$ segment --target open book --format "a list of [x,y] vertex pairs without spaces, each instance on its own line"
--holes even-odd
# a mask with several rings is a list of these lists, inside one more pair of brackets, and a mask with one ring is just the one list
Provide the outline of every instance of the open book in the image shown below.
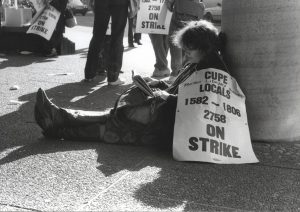
[[134,75],[133,71],[132,73],[132,79],[134,84],[146,95],[152,97],[154,97],[153,91],[152,90],[143,78],[139,75]]

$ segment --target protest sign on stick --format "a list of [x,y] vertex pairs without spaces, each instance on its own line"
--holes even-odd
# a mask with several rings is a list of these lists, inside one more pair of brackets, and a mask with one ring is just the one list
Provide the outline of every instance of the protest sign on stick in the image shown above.
[[194,72],[186,81],[179,86],[173,142],[173,156],[176,160],[183,161],[198,161],[225,164],[231,164],[254,163],[258,162],[252,147],[248,125],[245,103],[245,97],[235,79],[225,72],[220,70],[210,68]]
[[140,8],[137,14],[136,32],[143,33],[163,34],[167,34],[169,33],[169,29],[172,13],[168,10],[164,0],[141,0],[140,3]]
[[58,10],[53,7],[54,6],[49,5],[49,7],[45,8],[41,14],[36,20],[30,27],[27,32],[27,33],[31,33],[39,35],[43,37],[48,40],[50,40],[58,21],[61,14]]

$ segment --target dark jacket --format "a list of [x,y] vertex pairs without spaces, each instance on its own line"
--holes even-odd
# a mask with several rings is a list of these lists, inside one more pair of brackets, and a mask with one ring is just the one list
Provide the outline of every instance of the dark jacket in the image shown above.
[[209,56],[205,60],[198,64],[189,64],[184,67],[173,84],[171,86],[161,81],[156,88],[164,89],[171,94],[166,101],[163,100],[159,97],[149,98],[142,93],[138,88],[131,89],[120,97],[111,113],[111,115],[106,125],[107,134],[111,136],[105,136],[106,142],[110,143],[118,141],[118,143],[148,144],[153,145],[155,144],[168,149],[172,147],[173,135],[175,119],[175,115],[177,104],[177,100],[178,86],[196,71],[208,68],[214,68],[226,71],[226,68],[221,58],[217,53]]

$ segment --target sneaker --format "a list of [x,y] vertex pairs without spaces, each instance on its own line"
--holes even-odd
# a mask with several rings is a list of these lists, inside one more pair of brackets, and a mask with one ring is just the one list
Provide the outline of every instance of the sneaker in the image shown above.
[[134,42],[130,42],[129,44],[128,42],[128,47],[133,48],[135,47],[133,43]]
[[108,82],[108,85],[115,86],[124,84],[125,82],[121,80],[118,78],[116,81],[112,82]]
[[156,68],[155,69],[152,75],[153,78],[162,78],[170,76],[170,70],[168,69],[160,70]]
[[139,45],[142,45],[142,43],[138,40],[133,41]]

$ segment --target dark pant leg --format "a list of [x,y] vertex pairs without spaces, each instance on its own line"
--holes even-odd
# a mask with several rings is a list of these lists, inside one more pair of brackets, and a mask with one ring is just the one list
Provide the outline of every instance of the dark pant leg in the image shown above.
[[155,55],[156,61],[154,67],[162,71],[168,69],[168,64],[167,57],[169,48],[168,41],[168,35],[158,34],[152,34],[150,33],[149,35],[152,45]]
[[181,28],[183,27],[183,24],[179,21],[181,20],[176,20],[176,19],[173,13],[170,25],[169,32],[169,44],[171,59],[171,71],[172,69],[171,75],[173,76],[177,76],[179,71],[182,67],[182,49],[176,46],[173,42],[173,34]]
[[101,141],[101,124],[97,123],[93,123],[93,124],[84,125],[76,127],[67,127],[58,129],[58,138],[62,138],[68,140],[87,141]]
[[85,78],[88,79],[95,77],[98,63],[99,55],[101,49],[103,44],[110,17],[109,4],[109,0],[99,0],[95,1],[95,6],[94,10],[95,10],[94,24],[93,31],[93,35],[89,45],[89,47],[86,64],[85,67]]
[[123,54],[124,49],[123,45],[123,41],[124,31],[126,25],[128,13],[128,5],[112,5],[111,4],[110,9],[112,20],[112,27],[110,49],[107,78],[108,78],[108,82],[113,82],[117,80],[122,66]]
[[56,115],[56,120],[60,120],[58,122],[58,126],[56,125],[58,127],[74,127],[86,125],[96,123],[100,123],[105,124],[109,116],[110,111],[93,111],[77,110],[71,109],[59,108],[59,109]]
[[137,42],[141,40],[141,33],[134,33],[134,41]]
[[128,18],[128,44],[133,44],[133,18]]
[[103,45],[102,44],[101,49],[99,55],[98,65],[97,72],[100,73],[105,73],[103,72],[107,71],[108,63],[108,61],[110,49],[111,35],[105,35],[105,37]]

